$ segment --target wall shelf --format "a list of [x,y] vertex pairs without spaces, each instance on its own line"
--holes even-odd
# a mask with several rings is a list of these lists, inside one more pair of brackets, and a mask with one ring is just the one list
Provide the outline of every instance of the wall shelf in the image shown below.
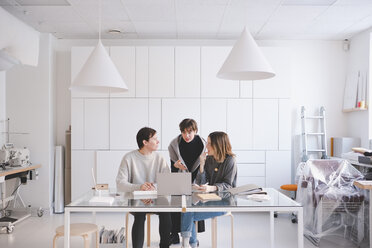
[[352,108],[350,109],[344,109],[341,111],[345,113],[352,112],[361,111],[365,111],[369,109],[367,108]]

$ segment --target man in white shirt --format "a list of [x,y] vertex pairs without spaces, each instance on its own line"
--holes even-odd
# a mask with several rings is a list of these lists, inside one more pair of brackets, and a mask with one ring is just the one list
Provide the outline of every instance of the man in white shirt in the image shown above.
[[[159,173],[170,172],[170,169],[165,160],[159,153],[155,152],[158,148],[159,142],[156,134],[156,130],[148,127],[144,127],[138,131],[136,138],[139,149],[129,152],[123,157],[116,180],[117,186],[117,190],[123,192],[132,192],[138,190],[142,190],[146,191],[151,190],[155,190],[154,184],[156,183],[156,174]],[[142,248],[144,240],[144,225],[146,213],[144,212],[134,212],[134,221],[132,229],[132,242],[133,248]],[[168,248],[171,228],[171,220],[170,213],[158,212],[159,218],[160,248]]]

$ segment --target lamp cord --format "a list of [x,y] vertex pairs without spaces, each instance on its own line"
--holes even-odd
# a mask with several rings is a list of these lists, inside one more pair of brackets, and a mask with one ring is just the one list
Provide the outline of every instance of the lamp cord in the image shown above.
[[102,13],[102,0],[99,0],[99,41],[101,41],[101,22],[102,16],[100,15],[102,15],[101,11]]

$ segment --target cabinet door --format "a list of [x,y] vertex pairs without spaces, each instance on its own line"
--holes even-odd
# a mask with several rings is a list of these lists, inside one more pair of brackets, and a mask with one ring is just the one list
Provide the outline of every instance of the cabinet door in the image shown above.
[[148,90],[149,92],[149,56],[149,51],[148,47],[136,47],[136,69],[135,67],[136,73],[136,97],[148,97],[149,95]]
[[271,187],[279,189],[281,185],[291,183],[291,151],[266,151],[266,187]]
[[[71,52],[71,84],[73,83],[76,77],[82,68],[92,52],[94,48],[95,47],[72,47]],[[109,96],[109,94],[108,90],[101,93],[92,93],[76,92],[72,91],[71,94],[72,98],[79,97],[105,97]],[[108,51],[107,47],[106,50]]]
[[176,97],[200,97],[200,47],[176,47],[175,52],[175,91]]
[[201,93],[202,97],[239,97],[239,81],[233,80],[228,80],[217,78],[217,74],[228,55],[232,47],[202,47],[201,54]]
[[85,99],[84,118],[84,137],[85,149],[109,149],[109,99]]
[[174,97],[174,47],[150,47],[149,50],[149,97]]
[[91,169],[95,167],[95,151],[76,151],[72,150],[71,155],[71,200],[73,201],[87,192],[94,186]]
[[71,135],[72,133],[71,140],[71,149],[84,149],[84,99],[71,99]]
[[128,87],[128,91],[124,92],[116,93],[111,93],[110,96],[113,97],[135,97],[135,47],[127,46],[129,47],[110,47],[110,56],[113,62],[117,68],[121,76]]
[[136,135],[140,128],[148,126],[148,99],[111,99],[110,106],[110,137],[111,149],[137,149],[138,147],[136,141]]
[[259,150],[278,150],[278,99],[253,99],[253,138],[254,142],[253,144],[253,148]]
[[243,150],[247,150],[252,148],[252,139],[253,135],[252,124],[252,99],[229,99],[227,106],[227,133],[229,134],[231,143],[234,149]]

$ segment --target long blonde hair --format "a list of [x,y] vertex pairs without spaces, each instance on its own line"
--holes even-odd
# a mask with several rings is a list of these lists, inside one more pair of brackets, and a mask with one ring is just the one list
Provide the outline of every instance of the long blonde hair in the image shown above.
[[232,148],[227,134],[223,132],[211,132],[208,137],[210,138],[212,149],[213,147],[214,152],[213,156],[215,160],[219,163],[221,163],[225,160],[228,155],[233,156],[236,154],[232,153]]

